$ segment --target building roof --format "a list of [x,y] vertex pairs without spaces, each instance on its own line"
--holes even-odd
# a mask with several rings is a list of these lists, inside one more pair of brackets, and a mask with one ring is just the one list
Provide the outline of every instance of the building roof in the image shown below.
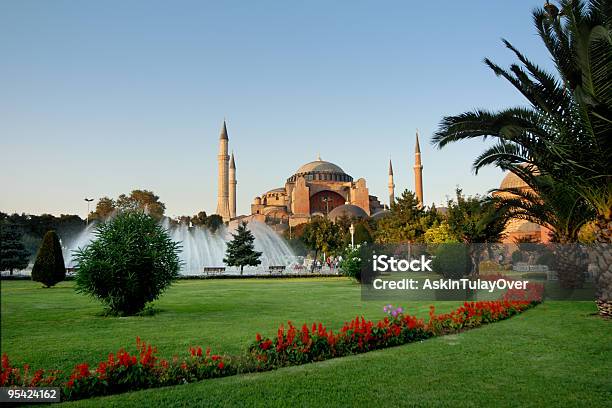
[[340,167],[335,164],[320,159],[305,164],[300,167],[295,174],[299,174],[313,172],[323,172],[336,173],[347,174]]
[[360,207],[355,205],[349,204],[345,204],[335,208],[329,212],[328,217],[333,221],[344,216],[351,218],[367,218],[368,216],[366,212]]
[[277,188],[270,190],[265,193],[265,195],[269,194],[280,193],[286,193],[286,192],[285,188],[280,187],[282,188]]
[[317,160],[307,163],[301,166],[294,175],[287,179],[287,182],[291,183],[296,181],[299,177],[303,177],[307,180],[338,181],[336,182],[352,182],[353,178],[349,175],[345,173],[343,169],[336,164],[322,160],[319,156]]
[[520,177],[515,174],[511,172],[508,172],[502,181],[500,185],[500,189],[521,188],[529,188],[529,187]]
[[391,214],[391,211],[387,209],[383,209],[375,213],[371,216],[372,219],[377,220],[381,219]]

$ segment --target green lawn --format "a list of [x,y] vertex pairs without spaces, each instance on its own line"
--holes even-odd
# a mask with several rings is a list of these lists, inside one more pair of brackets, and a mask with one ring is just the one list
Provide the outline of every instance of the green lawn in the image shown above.
[[[80,401],[71,404],[80,406],[318,406],[532,406],[608,406],[612,396],[612,323],[594,316],[595,308],[593,302],[548,302],[517,317],[463,333],[371,353],[269,372],[202,381],[198,383]],[[357,313],[376,320],[382,316],[379,302],[361,302],[358,286],[342,279],[321,280],[241,281],[181,281],[156,304],[162,311],[154,317],[111,318],[99,317],[100,306],[74,293],[70,283],[44,290],[29,282],[2,282],[2,350],[21,362],[27,361],[36,366],[69,368],[74,362],[102,360],[107,352],[128,344],[138,335],[158,345],[162,356],[183,352],[189,344],[211,345],[229,353],[238,352],[250,342],[255,331],[273,335],[279,322],[290,319],[298,323],[318,319],[336,328]],[[409,305],[409,311],[425,316],[429,304]],[[455,305],[446,303],[438,306],[447,310]]]
[[[344,278],[299,279],[297,280],[183,280],[175,284],[154,306],[161,311],[154,316],[118,318],[101,316],[102,305],[74,292],[73,282],[64,282],[51,289],[43,289],[39,284],[27,281],[1,281],[2,330],[1,349],[18,363],[28,362],[35,367],[70,370],[79,362],[87,361],[91,363],[106,359],[108,353],[122,347],[133,347],[137,335],[158,347],[161,356],[170,357],[175,353],[186,354],[190,345],[210,346],[213,350],[233,354],[243,351],[254,339],[257,332],[271,336],[275,334],[279,324],[291,320],[297,323],[320,321],[335,329],[358,314],[370,319],[380,319],[383,315],[381,302],[362,302],[358,285]],[[427,316],[429,303],[421,303],[409,312]],[[457,304],[440,302],[440,310],[448,310]]]

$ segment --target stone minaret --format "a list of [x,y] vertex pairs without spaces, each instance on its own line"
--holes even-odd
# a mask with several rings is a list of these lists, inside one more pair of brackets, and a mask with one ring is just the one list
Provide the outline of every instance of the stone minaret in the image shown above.
[[230,159],[229,170],[229,202],[230,218],[233,219],[236,217],[236,187],[237,183],[236,176],[236,169],[233,151]]
[[389,163],[389,175],[388,173],[389,180],[388,184],[389,198],[389,208],[393,205],[395,197],[395,193],[394,190],[395,186],[394,181],[392,163],[390,158]]
[[230,221],[229,191],[229,181],[228,177],[229,169],[228,142],[228,138],[225,120],[224,120],[220,135],[219,144],[218,167],[218,196],[217,209],[216,213],[222,217],[224,221]]
[[415,174],[415,189],[416,195],[418,202],[419,207],[423,209],[423,192],[422,175],[422,171],[423,167],[421,161],[421,155],[419,143],[419,134],[417,129],[416,135],[415,158],[414,170]]

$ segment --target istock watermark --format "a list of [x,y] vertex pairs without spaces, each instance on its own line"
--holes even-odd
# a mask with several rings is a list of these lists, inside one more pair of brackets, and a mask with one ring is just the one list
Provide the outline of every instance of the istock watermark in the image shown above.
[[362,299],[390,301],[401,300],[470,300],[531,299],[535,297],[557,300],[594,300],[599,280],[596,272],[599,261],[597,248],[579,244],[564,245],[543,243],[511,244],[475,244],[447,243],[438,244],[364,245],[360,247],[361,272],[360,276]]
[[373,255],[372,267],[374,272],[404,272],[411,271],[415,272],[419,271],[426,272],[426,271],[433,272],[431,266],[432,259],[428,259],[425,255],[421,255],[420,259],[396,259],[392,256],[384,255]]
[[[416,279],[408,278],[393,280],[387,280],[380,278],[375,278],[372,283],[373,290],[471,290],[482,290],[491,293],[497,290],[503,290],[507,289],[514,290],[528,290],[529,280],[509,280],[506,278],[500,278],[496,280],[486,280],[476,279],[474,280],[465,278],[456,280],[450,279],[430,279],[426,278],[421,281]],[[538,284],[534,282],[533,285]]]

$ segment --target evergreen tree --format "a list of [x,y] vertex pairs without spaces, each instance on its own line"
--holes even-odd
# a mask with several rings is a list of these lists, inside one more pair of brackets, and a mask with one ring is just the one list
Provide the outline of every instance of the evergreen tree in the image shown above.
[[379,220],[376,233],[376,242],[384,244],[403,243],[413,243],[422,241],[423,234],[441,217],[434,208],[428,210],[421,208],[415,195],[412,191],[405,190],[400,197],[398,197],[392,206],[389,214],[385,217]]
[[44,237],[40,247],[32,270],[32,280],[43,283],[46,287],[50,287],[65,279],[66,270],[61,247],[58,236],[54,231],[48,231]]
[[9,270],[11,275],[15,269],[20,270],[26,268],[29,262],[29,253],[26,249],[21,240],[22,236],[21,232],[14,227],[5,222],[0,222],[0,271]]
[[235,234],[232,234],[233,239],[227,243],[226,257],[222,261],[229,266],[240,266],[240,274],[242,275],[244,266],[257,266],[261,264],[260,257],[262,253],[254,250],[254,236],[247,228],[247,222],[242,222],[238,227]]

